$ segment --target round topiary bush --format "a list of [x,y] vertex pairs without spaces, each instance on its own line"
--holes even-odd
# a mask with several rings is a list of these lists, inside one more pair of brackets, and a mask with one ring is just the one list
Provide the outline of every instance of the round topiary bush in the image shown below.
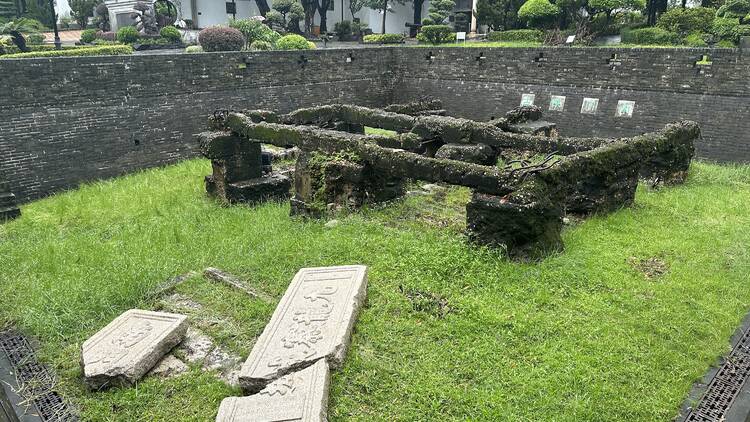
[[233,28],[216,26],[201,30],[198,37],[198,40],[204,51],[210,52],[219,51],[239,51],[245,46],[245,38],[239,30]]
[[256,19],[249,18],[249,19],[230,20],[229,26],[240,31],[245,38],[247,45],[251,45],[254,41],[264,41],[272,44],[282,37],[280,34],[272,29],[264,23]]
[[530,29],[518,29],[520,30],[496,31],[491,32],[488,37],[489,41],[514,42],[540,42],[544,41],[544,32],[540,30]]
[[87,29],[81,32],[80,41],[82,43],[89,43],[93,42],[96,38],[97,29]]
[[310,45],[306,39],[302,36],[295,34],[291,34],[281,37],[276,43],[276,48],[280,50],[306,50],[311,49]]
[[250,48],[251,50],[264,51],[272,50],[272,44],[266,41],[258,40],[251,43]]
[[119,42],[126,44],[130,44],[134,43],[139,39],[140,35],[138,31],[135,27],[130,26],[126,26],[118,29],[116,37]]
[[39,33],[30,33],[25,37],[28,44],[33,45],[38,45],[43,44],[45,40],[45,36],[43,34]]
[[417,39],[421,42],[428,42],[435,45],[455,41],[456,37],[455,33],[451,27],[447,25],[429,25],[420,27],[420,31],[417,35]]
[[182,37],[180,31],[176,27],[172,26],[165,26],[160,31],[160,37],[164,38],[173,43],[180,43]]
[[188,53],[201,53],[203,52],[203,48],[201,46],[197,45],[192,45],[187,47],[186,46],[185,52]]
[[560,8],[546,0],[527,0],[521,7],[518,12],[518,17],[532,27],[539,28],[544,28],[550,26],[556,19],[560,12]]

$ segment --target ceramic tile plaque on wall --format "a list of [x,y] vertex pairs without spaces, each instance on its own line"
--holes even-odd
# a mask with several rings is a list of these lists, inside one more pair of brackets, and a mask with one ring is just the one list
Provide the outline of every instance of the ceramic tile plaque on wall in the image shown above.
[[599,99],[595,98],[584,98],[582,104],[581,108],[580,113],[585,114],[596,114],[598,107]]
[[556,111],[560,112],[564,111],[564,106],[566,98],[565,96],[551,96],[549,104],[549,111]]
[[633,114],[635,103],[634,101],[619,100],[617,104],[616,112],[614,117],[620,117],[631,118]]
[[530,106],[534,105],[535,98],[535,94],[522,94],[520,105],[521,106]]

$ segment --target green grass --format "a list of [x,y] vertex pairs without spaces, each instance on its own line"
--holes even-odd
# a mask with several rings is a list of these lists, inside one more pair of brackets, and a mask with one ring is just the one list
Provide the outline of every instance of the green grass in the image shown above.
[[[482,41],[458,43],[449,43],[436,45],[426,44],[417,44],[411,45],[417,47],[455,47],[478,48],[498,47],[513,48],[520,48],[537,47],[546,46],[542,43],[534,42],[498,41],[500,42]],[[684,45],[651,45],[629,44],[614,44],[612,45],[583,45],[563,46],[567,48],[663,48],[692,48]]]
[[394,131],[380,128],[368,127],[366,125],[365,130],[365,134],[372,135],[379,135],[391,137],[395,136],[397,133]]
[[[361,314],[344,368],[333,375],[329,412],[331,420],[644,421],[671,420],[691,386],[728,347],[728,339],[749,307],[750,166],[726,167],[695,163],[686,185],[658,190],[639,188],[636,206],[570,226],[563,235],[567,251],[538,263],[510,263],[499,253],[469,246],[461,234],[463,203],[468,197],[466,189],[452,188],[432,196],[410,196],[406,200],[340,218],[335,228],[288,218],[288,204],[222,208],[204,196],[202,179],[209,171],[209,162],[197,160],[90,185],[24,206],[22,218],[0,226],[0,266],[3,297],[0,323],[13,323],[42,342],[41,358],[58,371],[61,391],[79,406],[86,421],[212,421],[222,397],[239,393],[197,368],[181,377],[164,381],[148,377],[136,387],[91,394],[82,390],[78,357],[81,342],[130,307],[159,308],[161,300],[147,298],[154,287],[172,276],[213,265],[243,277],[250,285],[277,299],[300,267],[360,263],[370,266],[368,301]],[[206,307],[207,311],[190,314],[191,321],[245,356],[275,305],[255,302],[228,288],[194,277],[177,289]],[[667,273],[649,279],[631,262],[654,257],[664,261]]]

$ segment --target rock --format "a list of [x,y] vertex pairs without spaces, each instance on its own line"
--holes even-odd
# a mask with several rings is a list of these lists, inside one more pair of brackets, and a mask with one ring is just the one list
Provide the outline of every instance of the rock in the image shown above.
[[85,383],[88,388],[95,390],[116,386],[132,385],[146,374],[170,350],[181,341],[187,330],[187,317],[183,315],[133,309],[125,312],[85,342],[82,347],[81,365]]
[[241,358],[226,351],[220,347],[216,347],[205,357],[203,368],[205,370],[216,370],[224,372],[233,367],[241,360]]
[[239,290],[243,291],[254,298],[261,298],[265,300],[271,300],[266,295],[256,291],[250,287],[240,279],[233,275],[216,268],[209,267],[204,270],[203,275],[207,278],[214,281],[226,284]]
[[240,385],[248,394],[260,391],[273,381],[291,372],[302,369],[323,358],[335,369],[342,364],[357,314],[366,294],[367,278],[367,267],[357,265],[353,266],[310,268],[304,268],[297,273],[243,366],[240,375]]
[[188,371],[188,366],[183,362],[181,360],[170,354],[161,360],[148,374],[150,376],[158,376],[166,378],[174,377]]
[[451,143],[440,146],[435,155],[435,158],[456,160],[466,162],[484,165],[492,165],[496,163],[497,159],[497,155],[493,149],[489,146],[484,144],[466,144]]
[[329,221],[323,226],[326,228],[333,228],[339,225],[340,222],[338,220],[334,219]]
[[189,327],[183,341],[179,345],[176,350],[188,363],[193,363],[203,361],[215,347],[212,339],[200,331]]
[[230,397],[223,400],[216,418],[216,422],[250,422],[302,421],[309,422],[327,420],[327,410],[328,390],[330,381],[329,368],[325,359],[319,359],[315,364],[305,369],[284,376],[272,382],[257,394],[246,397]]
[[442,186],[435,184],[425,184],[420,187],[424,190],[429,193],[433,193],[438,191],[442,191],[446,190],[446,188]]
[[166,306],[170,309],[182,310],[187,311],[194,311],[202,309],[204,307],[199,303],[194,301],[188,297],[179,293],[173,293],[165,298],[163,301]]

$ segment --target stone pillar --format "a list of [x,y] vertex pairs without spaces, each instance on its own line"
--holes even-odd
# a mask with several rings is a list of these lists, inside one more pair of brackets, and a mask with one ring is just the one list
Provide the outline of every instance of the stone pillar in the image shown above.
[[356,210],[368,203],[384,202],[402,196],[405,192],[405,187],[402,179],[388,176],[353,157],[347,158],[314,152],[302,152],[297,160],[294,178],[295,195],[291,200],[291,215],[320,218],[330,213]]
[[8,183],[4,181],[0,181],[0,223],[14,219],[22,215],[16,204],[15,195],[10,190]]
[[740,41],[739,46],[740,50],[745,53],[750,53],[750,36],[742,36],[744,37],[740,37]]
[[475,35],[477,32],[477,4],[478,0],[472,0],[472,8],[471,17],[470,30],[470,34]]
[[589,215],[599,213],[608,213],[633,204],[638,183],[640,162],[633,162],[627,165],[613,168],[605,167],[586,174],[582,174],[580,179],[576,180],[572,189],[565,199],[565,209],[567,213],[579,215]]

